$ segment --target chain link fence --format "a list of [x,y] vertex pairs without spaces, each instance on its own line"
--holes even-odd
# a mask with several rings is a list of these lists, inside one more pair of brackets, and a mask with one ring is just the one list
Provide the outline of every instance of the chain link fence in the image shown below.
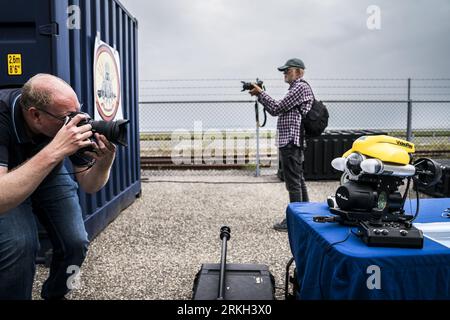
[[[193,79],[189,80],[145,80],[141,82],[140,111],[141,156],[148,159],[157,159],[178,164],[254,164],[256,160],[256,122],[255,101],[249,96],[247,91],[241,92],[242,85],[239,79]],[[450,79],[310,79],[310,83],[317,99],[324,101],[328,108],[330,115],[328,130],[383,130],[394,136],[412,141],[416,146],[417,152],[440,158],[450,158]],[[276,119],[267,114],[267,124],[259,130],[259,148],[262,164],[270,165],[276,158]],[[281,99],[289,87],[279,79],[269,79],[264,81],[266,91],[274,98]],[[259,124],[265,122],[261,104],[258,108]],[[255,79],[241,79],[245,81],[255,81]]]

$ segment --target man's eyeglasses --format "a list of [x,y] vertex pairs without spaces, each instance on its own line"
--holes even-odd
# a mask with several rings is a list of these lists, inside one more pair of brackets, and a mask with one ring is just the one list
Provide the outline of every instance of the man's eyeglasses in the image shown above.
[[286,74],[289,72],[290,68],[288,68],[284,70],[283,73]]
[[[65,122],[66,122],[67,116],[69,116],[69,114],[65,116],[57,116],[41,108],[37,107],[34,107],[38,110],[45,113],[50,116],[60,121]],[[79,109],[80,111],[83,105],[84,104],[80,104],[80,105]]]

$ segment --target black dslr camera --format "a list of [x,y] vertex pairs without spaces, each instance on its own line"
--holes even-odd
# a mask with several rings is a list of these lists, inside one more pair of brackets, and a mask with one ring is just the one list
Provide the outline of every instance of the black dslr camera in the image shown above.
[[[241,92],[247,90],[252,90],[254,88],[252,83],[250,82],[241,81],[243,87],[241,91]],[[257,78],[256,81],[256,85],[263,89],[263,81]]]
[[[69,115],[69,121],[78,114],[83,114],[87,116],[87,119],[80,121],[76,126],[82,126],[88,124],[92,125],[92,132],[101,134],[105,136],[110,142],[121,145],[127,147],[127,128],[126,126],[129,122],[129,120],[105,121],[93,121],[87,113],[79,112],[74,112]],[[94,151],[90,148],[83,148],[83,152],[86,151]]]

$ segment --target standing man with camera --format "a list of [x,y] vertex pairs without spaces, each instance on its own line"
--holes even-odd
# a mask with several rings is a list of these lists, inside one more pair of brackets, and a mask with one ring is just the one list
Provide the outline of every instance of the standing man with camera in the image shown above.
[[[81,108],[76,95],[72,88],[60,78],[46,74],[38,74],[27,81],[22,89],[4,89],[0,91],[0,299],[31,299],[33,282],[35,273],[35,260],[38,247],[37,229],[34,214],[47,231],[53,246],[53,257],[48,278],[43,285],[41,296],[45,299],[63,299],[69,291],[67,280],[74,272],[68,272],[69,267],[81,267],[88,249],[88,240],[77,193],[78,185],[69,175],[63,163],[64,158],[69,157],[73,165],[77,181],[86,192],[93,193],[101,189],[108,181],[111,167],[115,157],[115,146],[102,135],[97,133],[93,136],[91,124],[79,125],[87,116],[83,114],[76,114]],[[83,148],[87,148],[94,152],[77,152]],[[89,139],[95,136],[95,141]]]
[[[314,96],[311,88],[308,83],[302,80],[304,74],[305,66],[302,60],[295,58],[289,60],[282,66],[277,69],[284,73],[284,81],[289,84],[289,90],[285,97],[279,101],[272,98],[257,85],[253,84],[253,89],[249,92],[252,96],[256,95],[259,101],[272,116],[278,116],[277,127],[279,152],[287,190],[289,193],[290,202],[309,202],[306,184],[303,175],[303,164],[304,158],[303,147],[305,144],[304,137],[301,127],[302,117],[306,115],[311,108],[314,100]],[[287,223],[285,218],[282,221],[274,225],[274,229],[281,231],[287,231]]]

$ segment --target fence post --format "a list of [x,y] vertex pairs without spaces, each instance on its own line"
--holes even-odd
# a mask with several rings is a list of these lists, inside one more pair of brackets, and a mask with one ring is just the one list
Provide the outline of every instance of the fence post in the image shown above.
[[407,95],[408,93],[407,100],[407,126],[406,139],[407,141],[411,141],[412,139],[412,109],[411,90],[411,78],[408,78],[408,88]]
[[256,169],[255,176],[258,177],[260,176],[260,163],[259,144],[259,132],[260,126],[259,119],[259,115],[258,100],[255,100],[255,105],[256,125]]

